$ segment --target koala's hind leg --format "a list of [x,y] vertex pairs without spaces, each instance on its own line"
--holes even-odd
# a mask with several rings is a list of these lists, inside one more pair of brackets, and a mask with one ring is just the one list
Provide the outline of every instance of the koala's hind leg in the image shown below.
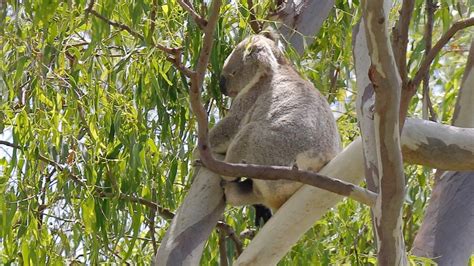
[[253,182],[251,179],[247,179],[243,181],[223,181],[223,187],[227,203],[234,206],[247,205],[261,204],[262,200],[261,196],[255,193],[253,187]]

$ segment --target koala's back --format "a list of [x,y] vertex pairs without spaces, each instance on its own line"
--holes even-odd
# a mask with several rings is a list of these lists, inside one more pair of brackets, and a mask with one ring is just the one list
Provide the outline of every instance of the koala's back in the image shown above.
[[[247,161],[260,164],[290,166],[296,164],[300,169],[305,170],[317,171],[337,154],[340,149],[340,140],[335,121],[327,101],[309,82],[304,80],[294,71],[290,69],[287,74],[272,80],[269,89],[259,95],[252,107],[248,111],[245,118],[241,123],[240,138],[247,138],[245,143],[246,147],[238,147],[247,149]],[[276,181],[254,180],[254,190],[262,195],[266,205],[274,209],[279,208],[302,184],[282,180]],[[241,144],[243,143],[237,135],[236,140]]]
[[[291,75],[285,76],[272,82],[271,89],[259,96],[253,107],[249,110],[248,117],[242,124],[256,123],[266,131],[261,134],[253,134],[255,139],[254,147],[258,149],[259,145],[269,145],[274,146],[273,152],[278,151],[282,152],[277,154],[282,164],[286,165],[294,163],[298,154],[304,152],[311,155],[315,153],[319,154],[327,152],[331,154],[331,159],[340,149],[340,143],[339,136],[335,121],[331,110],[325,98],[314,88],[310,82],[304,80],[295,73],[291,73]],[[265,143],[266,139],[270,139],[272,143]],[[312,170],[320,170],[316,167],[312,167]]]

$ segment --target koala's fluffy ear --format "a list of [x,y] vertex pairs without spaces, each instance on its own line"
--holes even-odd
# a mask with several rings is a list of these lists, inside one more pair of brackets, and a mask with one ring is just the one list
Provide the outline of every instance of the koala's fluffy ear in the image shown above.
[[263,42],[256,42],[250,41],[248,47],[245,48],[244,57],[244,62],[252,64],[257,63],[267,69],[269,69],[278,65],[278,61],[270,46]]
[[280,34],[272,27],[268,26],[270,27],[267,27],[260,32],[261,35],[275,42],[276,43],[278,42],[280,38]]

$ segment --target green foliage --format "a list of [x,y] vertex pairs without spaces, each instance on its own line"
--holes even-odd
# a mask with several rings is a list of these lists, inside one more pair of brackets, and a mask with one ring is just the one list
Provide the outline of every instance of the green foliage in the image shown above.
[[[195,121],[188,104],[188,81],[156,46],[182,47],[182,61],[191,68],[196,64],[202,42],[202,32],[176,1],[152,0],[117,1],[97,0],[92,8],[98,15],[89,12],[89,1],[7,1],[0,15],[0,140],[9,143],[0,143],[0,264],[44,265],[118,263],[148,264],[167,228],[169,221],[151,208],[155,204],[172,211],[176,210],[190,185],[191,167],[191,152],[195,144]],[[351,43],[351,28],[359,18],[358,1],[340,1],[336,5],[314,43],[310,45],[301,58],[289,53],[299,70],[327,96],[340,116],[338,121],[344,144],[351,142],[358,134],[354,109],[355,87]],[[375,264],[375,253],[368,208],[346,199],[314,226],[283,260],[280,265],[322,265],[345,264],[360,265]],[[211,125],[224,114],[229,102],[219,94],[218,79],[223,61],[237,42],[251,32],[248,22],[250,15],[246,1],[226,3],[222,8],[206,78],[203,98],[210,115]],[[434,107],[443,121],[449,121],[465,61],[464,54],[469,37],[460,33],[434,64],[432,79]],[[420,223],[429,192],[431,171],[418,167],[409,167],[407,172],[409,188],[405,210],[405,236],[409,246]],[[412,75],[420,64],[424,49],[422,38],[424,23],[423,1],[417,1],[410,33],[409,67]],[[458,17],[472,15],[472,8],[461,2],[442,3],[435,15],[434,41]],[[252,226],[252,208],[228,208],[225,221],[239,233]],[[217,265],[219,260],[217,236],[213,235],[206,248],[202,259],[204,265]],[[257,19],[264,20],[274,4],[269,0],[257,4],[255,10]],[[196,1],[192,4],[199,13],[207,14],[207,1]],[[410,108],[413,115],[420,114],[421,102],[415,99]],[[229,259],[237,254],[232,240],[227,240]]]

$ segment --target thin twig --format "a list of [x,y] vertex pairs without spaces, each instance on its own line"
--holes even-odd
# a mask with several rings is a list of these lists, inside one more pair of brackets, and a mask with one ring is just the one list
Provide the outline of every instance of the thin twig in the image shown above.
[[[166,59],[171,62],[181,71],[187,76],[189,77],[193,74],[190,70],[183,66],[181,60],[180,62],[182,48],[171,48],[161,44],[157,43],[153,43],[153,40],[151,39],[154,46],[155,47],[169,55]],[[105,17],[93,9],[94,1],[91,1],[87,8],[85,9],[86,14],[91,14],[112,26],[128,32],[133,36],[138,38],[143,41],[145,40],[145,37],[141,34],[137,32],[132,29],[127,25],[113,21]]]
[[328,96],[328,102],[330,103],[336,98],[337,82],[337,80],[340,70],[339,66],[335,67],[335,66],[331,64],[328,75],[330,80]]
[[[63,169],[65,168],[58,163],[40,154],[38,154],[38,159],[56,168],[61,171],[65,170]],[[17,144],[12,143],[7,141],[0,140],[0,145],[3,145],[8,146],[23,151],[28,148],[27,147],[23,147]]]
[[[39,206],[48,206],[46,204],[46,194],[47,188],[48,188],[51,181],[52,176],[57,172],[57,168],[53,168],[51,172],[47,175],[45,179],[41,178],[39,186],[41,188],[41,192],[39,196],[38,194],[39,199],[37,201],[39,202]],[[43,223],[43,212],[45,208],[45,207],[39,208],[41,207],[38,207],[38,229],[40,229]],[[44,184],[43,182],[44,179]]]
[[151,36],[153,36],[156,26],[156,17],[158,6],[157,0],[153,0],[150,15],[150,24],[149,37],[152,41],[153,37]]
[[224,231],[222,231],[218,230],[218,233],[219,237],[218,242],[220,258],[220,266],[226,266],[228,265],[227,254],[226,235]]
[[229,225],[221,221],[219,221],[216,227],[220,230],[226,233],[227,236],[234,242],[236,250],[238,257],[243,251],[243,244],[239,236],[237,236],[233,228]]
[[[150,236],[154,252],[154,254],[156,254],[158,249],[158,246],[156,240],[155,233],[155,225],[156,213],[156,209],[154,209],[150,208],[149,215],[149,224]],[[152,198],[155,202],[156,200],[156,195],[157,193],[153,183],[153,186],[151,192]]]
[[400,17],[395,26],[392,33],[392,43],[394,55],[397,65],[400,76],[402,80],[402,86],[408,82],[408,75],[406,58],[406,54],[408,42],[408,35],[409,27],[414,8],[414,0],[404,0],[400,12]]
[[133,36],[138,38],[143,41],[145,39],[143,35],[137,32],[132,29],[127,25],[113,21],[109,19],[97,12],[97,11],[93,9],[93,5],[94,1],[91,1],[91,3],[85,11],[90,14],[91,14],[112,26],[128,32],[129,33]]
[[[434,20],[434,13],[437,7],[436,3],[432,0],[426,0],[425,8],[426,12],[427,19],[425,27],[424,39],[425,41],[425,55],[426,57],[431,49],[432,43],[432,39]],[[423,108],[422,106],[423,119],[428,119],[428,118],[432,121],[436,121],[436,114],[433,108],[430,96],[429,79],[430,81],[429,68],[423,79],[423,88],[422,92],[423,96]]]
[[185,2],[182,0],[177,0],[177,1],[184,10],[188,12],[200,29],[203,30],[207,27],[208,22],[201,16],[197,13],[191,4],[192,3],[186,2]]
[[6,141],[0,140],[0,145],[4,145],[9,147],[18,149],[23,150],[23,147],[20,146],[16,144]]
[[253,0],[247,0],[247,4],[249,13],[249,22],[251,29],[252,27],[253,32],[257,34],[258,33],[261,31],[262,27],[258,20],[256,18],[255,11],[255,7],[253,3]]
[[[141,197],[136,197],[129,195],[121,193],[118,196],[119,199],[126,200],[132,202],[139,203],[152,209],[157,210],[159,215],[164,218],[167,219],[171,219],[174,217],[174,213],[152,201],[145,199]],[[105,192],[100,189],[96,189],[96,195],[100,197],[107,198],[111,198],[118,197],[116,193],[109,192]]]

